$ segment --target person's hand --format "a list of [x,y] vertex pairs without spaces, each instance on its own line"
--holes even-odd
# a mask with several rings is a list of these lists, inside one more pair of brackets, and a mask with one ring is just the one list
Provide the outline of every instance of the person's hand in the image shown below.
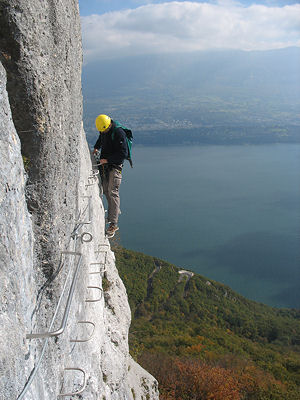
[[108,163],[108,160],[106,159],[100,159],[100,165]]

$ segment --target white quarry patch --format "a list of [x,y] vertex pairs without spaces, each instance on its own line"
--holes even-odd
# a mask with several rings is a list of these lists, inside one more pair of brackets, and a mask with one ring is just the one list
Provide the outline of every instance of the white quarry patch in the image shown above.
[[191,271],[184,270],[181,270],[177,272],[182,275],[186,275],[192,277],[194,276],[194,273]]
[[185,277],[187,278],[186,282],[188,283],[188,282],[194,275],[195,274],[191,271],[184,270],[180,270],[179,272],[178,270],[179,276],[180,274],[178,281],[178,282],[182,282],[183,278]]

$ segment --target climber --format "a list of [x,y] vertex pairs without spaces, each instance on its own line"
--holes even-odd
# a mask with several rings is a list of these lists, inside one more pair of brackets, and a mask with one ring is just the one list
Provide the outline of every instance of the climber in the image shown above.
[[122,170],[124,161],[128,156],[128,148],[126,140],[126,135],[124,130],[112,120],[109,116],[101,114],[97,117],[95,122],[97,130],[99,131],[99,137],[94,146],[93,154],[96,155],[101,147],[100,162],[99,168],[103,190],[108,204],[108,223],[109,225],[106,231],[107,238],[112,238],[118,229],[118,219],[120,212],[120,202],[119,189],[122,178]]

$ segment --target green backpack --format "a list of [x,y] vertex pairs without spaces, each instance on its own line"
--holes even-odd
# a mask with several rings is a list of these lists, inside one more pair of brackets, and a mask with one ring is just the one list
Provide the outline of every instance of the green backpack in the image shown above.
[[132,131],[121,124],[117,121],[114,120],[115,126],[115,128],[112,133],[112,140],[114,140],[114,137],[115,129],[120,128],[122,128],[124,131],[126,135],[126,139],[128,151],[128,155],[127,159],[129,162],[131,167],[133,168],[132,157],[131,158],[132,153],[131,148],[132,150],[132,146],[133,136]]

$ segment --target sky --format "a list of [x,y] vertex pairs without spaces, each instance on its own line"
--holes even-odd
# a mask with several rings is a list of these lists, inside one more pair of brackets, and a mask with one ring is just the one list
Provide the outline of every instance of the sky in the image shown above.
[[192,52],[202,50],[218,50],[233,49],[249,51],[258,50],[268,50],[294,46],[300,47],[300,1],[286,0],[267,0],[263,1],[239,0],[173,1],[167,0],[79,0],[82,28],[84,59],[85,64],[101,60],[145,54],[176,53]]

